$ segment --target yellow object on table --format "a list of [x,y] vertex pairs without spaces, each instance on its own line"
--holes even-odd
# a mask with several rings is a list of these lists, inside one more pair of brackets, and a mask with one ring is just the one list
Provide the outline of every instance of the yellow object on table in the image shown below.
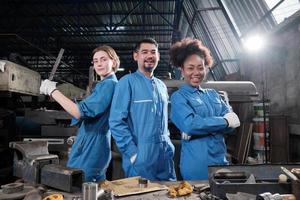
[[42,199],[45,200],[63,200],[64,199],[62,194],[56,193],[58,194],[53,194],[49,195]]
[[186,181],[181,182],[178,186],[176,185],[170,186],[168,190],[169,191],[169,195],[174,198],[175,197],[180,196],[184,196],[192,193],[193,192],[193,188],[191,184],[190,184]]

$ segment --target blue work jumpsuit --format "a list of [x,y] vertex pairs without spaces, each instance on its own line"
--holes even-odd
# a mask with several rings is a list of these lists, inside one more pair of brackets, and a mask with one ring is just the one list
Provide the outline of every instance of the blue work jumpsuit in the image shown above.
[[232,132],[233,129],[227,127],[227,123],[223,116],[230,111],[230,107],[226,105],[217,92],[212,89],[204,89],[192,87],[191,85],[185,83],[175,92],[171,95],[171,119],[180,130],[182,133],[193,137],[189,140],[185,139],[181,139],[181,147],[180,170],[182,177],[186,180],[204,180],[208,179],[208,165],[226,165],[228,162],[225,157],[226,152],[226,148],[223,135],[226,133]]
[[85,174],[85,181],[100,181],[106,179],[106,171],[111,158],[111,135],[109,128],[108,121],[112,98],[117,80],[115,74],[107,77],[96,85],[90,96],[89,96],[77,104],[80,112],[80,119],[79,121],[81,124],[79,128],[75,142],[72,147],[72,148],[67,165],[69,167],[82,169]]
[[[139,71],[136,71],[135,73],[124,76],[119,82],[116,87],[115,93],[113,98],[111,112],[109,120],[111,133],[122,155],[122,164],[126,177],[141,176],[150,180],[176,180],[173,160],[174,152],[174,147],[169,138],[168,123],[168,112],[167,114],[168,98],[167,89],[164,83],[155,77],[148,78]],[[137,153],[136,159],[132,164],[130,158]]]

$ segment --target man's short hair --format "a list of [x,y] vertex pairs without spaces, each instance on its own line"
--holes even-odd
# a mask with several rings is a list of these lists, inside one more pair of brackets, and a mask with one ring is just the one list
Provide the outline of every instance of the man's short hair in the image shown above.
[[147,43],[154,44],[158,49],[158,44],[155,39],[151,38],[145,38],[141,40],[136,43],[134,50],[135,52],[139,50],[142,43]]

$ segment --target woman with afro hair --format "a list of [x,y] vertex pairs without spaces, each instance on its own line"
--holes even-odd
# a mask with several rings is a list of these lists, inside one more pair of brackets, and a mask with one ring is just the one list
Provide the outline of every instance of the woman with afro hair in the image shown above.
[[234,128],[238,127],[240,124],[239,118],[221,98],[217,91],[213,89],[203,89],[200,85],[205,77],[209,67],[211,67],[213,62],[209,49],[204,46],[200,40],[188,38],[186,38],[174,44],[173,44],[170,50],[170,55],[171,63],[176,67],[180,68],[182,76],[184,77],[184,83],[171,97],[171,121],[178,127],[182,134],[180,166],[180,171],[184,180],[204,180],[208,179],[208,165],[227,165],[228,163],[225,157],[226,152],[226,148],[224,140],[224,134],[232,132]]

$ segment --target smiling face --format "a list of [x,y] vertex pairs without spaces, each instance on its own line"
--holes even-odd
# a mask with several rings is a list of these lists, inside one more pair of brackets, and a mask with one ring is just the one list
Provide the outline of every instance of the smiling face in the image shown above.
[[204,63],[204,59],[202,59],[199,55],[195,54],[193,54],[186,58],[181,69],[182,75],[183,76],[186,83],[189,84],[194,87],[198,87],[202,81],[205,77],[206,73],[206,69]]
[[158,49],[154,44],[148,43],[142,43],[140,46],[140,47],[133,55],[135,61],[137,61],[138,67],[139,70],[143,73],[148,76],[148,75],[152,76],[153,72],[157,66],[159,60],[159,56]]
[[102,79],[114,73],[113,68],[114,62],[105,51],[101,51],[101,50],[97,52],[93,55],[93,63],[95,72],[102,78],[100,79]]

